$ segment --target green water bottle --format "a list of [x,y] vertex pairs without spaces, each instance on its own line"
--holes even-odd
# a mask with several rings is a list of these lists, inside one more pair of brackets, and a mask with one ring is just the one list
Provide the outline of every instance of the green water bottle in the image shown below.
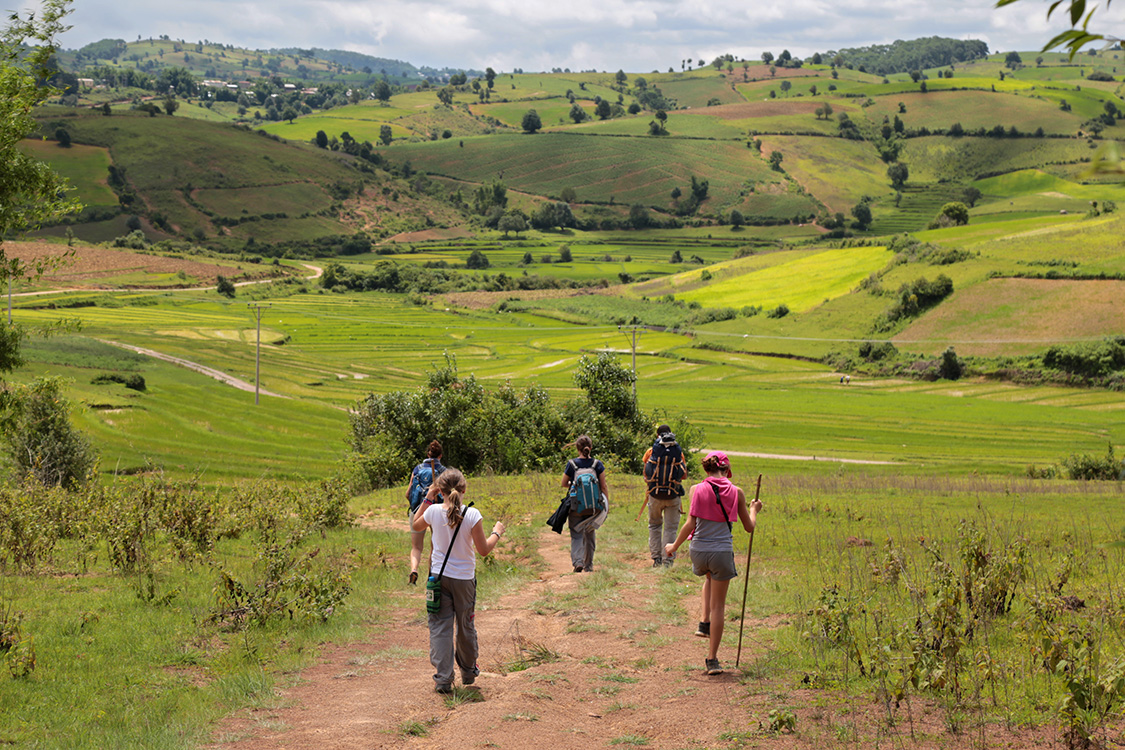
[[429,614],[439,614],[441,605],[441,580],[439,576],[430,575],[427,580],[426,585],[426,609]]

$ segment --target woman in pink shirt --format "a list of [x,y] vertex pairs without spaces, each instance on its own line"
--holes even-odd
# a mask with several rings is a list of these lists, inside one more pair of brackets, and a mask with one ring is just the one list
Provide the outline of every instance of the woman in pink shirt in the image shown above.
[[701,462],[706,474],[705,480],[692,488],[689,515],[674,543],[666,545],[665,554],[671,557],[686,540],[691,537],[690,555],[694,574],[706,577],[702,589],[702,615],[696,635],[709,638],[709,655],[705,662],[705,673],[709,675],[719,674],[723,671],[717,656],[724,626],[726,597],[730,581],[738,575],[735,564],[732,529],[735,516],[740,520],[744,529],[749,533],[753,531],[762,502],[755,500],[748,509],[744,491],[732,483],[729,458],[722,451],[713,451]]

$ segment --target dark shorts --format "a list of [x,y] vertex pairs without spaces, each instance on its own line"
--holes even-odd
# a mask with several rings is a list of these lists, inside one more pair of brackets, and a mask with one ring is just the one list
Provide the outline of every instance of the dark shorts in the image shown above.
[[703,576],[709,573],[713,580],[724,581],[736,578],[738,574],[736,569],[733,551],[723,552],[699,552],[692,550],[690,554],[693,572],[697,576]]

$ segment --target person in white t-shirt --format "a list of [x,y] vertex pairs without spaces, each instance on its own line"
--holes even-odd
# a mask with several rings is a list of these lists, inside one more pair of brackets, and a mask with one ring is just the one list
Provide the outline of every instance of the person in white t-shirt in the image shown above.
[[[431,576],[441,575],[441,600],[439,613],[427,615],[430,638],[430,660],[435,669],[435,692],[446,694],[453,692],[454,662],[459,667],[463,685],[472,685],[479,674],[477,664],[478,646],[475,621],[476,580],[475,576],[476,552],[485,557],[494,549],[505,530],[505,525],[498,520],[487,537],[483,531],[483,517],[477,509],[464,507],[461,502],[468,485],[459,469],[447,467],[434,481],[413,519],[412,527],[417,533],[432,529]],[[444,501],[436,504],[439,493]],[[460,529],[454,540],[454,532],[460,524]]]

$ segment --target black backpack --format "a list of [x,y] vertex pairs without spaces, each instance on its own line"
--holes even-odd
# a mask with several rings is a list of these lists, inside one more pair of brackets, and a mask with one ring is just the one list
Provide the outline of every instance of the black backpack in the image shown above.
[[658,437],[653,445],[651,454],[644,466],[644,477],[648,493],[656,499],[665,500],[684,496],[682,481],[685,475],[685,468],[682,450],[678,444],[673,433],[668,432]]

